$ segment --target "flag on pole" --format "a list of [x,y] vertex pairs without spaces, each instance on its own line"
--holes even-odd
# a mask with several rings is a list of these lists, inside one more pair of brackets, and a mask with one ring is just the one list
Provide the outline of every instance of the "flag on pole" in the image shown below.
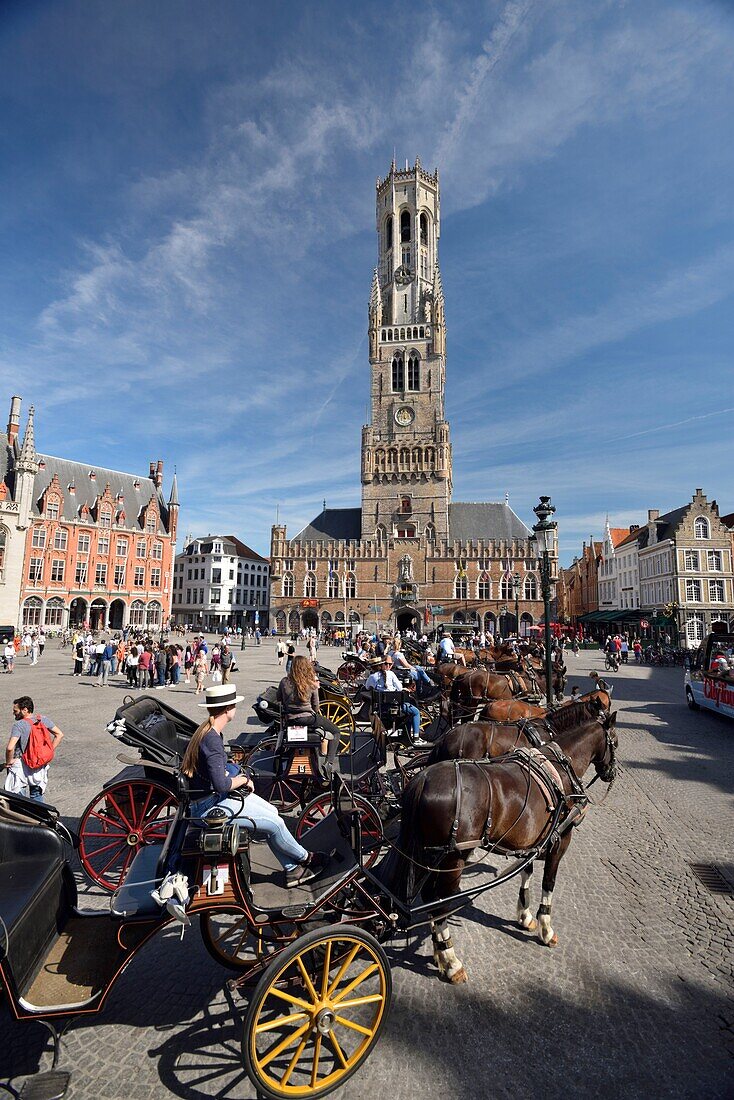
[[512,563],[509,558],[505,563],[505,569],[502,575],[502,581],[510,581],[512,578]]

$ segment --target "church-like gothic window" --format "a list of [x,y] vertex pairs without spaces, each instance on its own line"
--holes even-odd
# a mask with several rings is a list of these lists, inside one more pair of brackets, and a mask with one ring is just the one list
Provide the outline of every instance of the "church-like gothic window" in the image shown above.
[[283,596],[292,598],[294,595],[294,579],[292,573],[286,572],[283,577]]
[[420,213],[420,241],[421,245],[426,246],[428,245],[428,219],[426,213]]
[[435,541],[436,535],[435,529],[434,525],[429,523],[426,527],[425,534],[427,541],[431,542]]
[[384,245],[385,251],[389,251],[392,247],[393,241],[393,220],[392,216],[389,216],[386,221],[385,226],[385,238]]
[[386,538],[386,529],[384,525],[378,524],[375,531],[375,537],[377,542],[379,543],[383,542]]
[[486,571],[483,571],[479,577],[477,587],[477,598],[480,600],[487,600],[491,599],[491,583],[490,578]]
[[352,599],[356,598],[356,579],[354,574],[350,572],[346,577],[346,589],[345,594],[347,599]]
[[503,577],[500,588],[500,600],[512,600],[514,596],[511,578]]
[[404,361],[401,355],[395,355],[392,361],[392,388],[393,392],[402,392],[404,388]]
[[304,591],[304,596],[307,598],[315,598],[316,594],[316,578],[314,574],[308,573],[305,578]]
[[455,598],[457,599],[466,600],[468,596],[468,587],[465,572],[463,576],[459,575],[456,577],[455,584]]
[[400,220],[400,236],[401,242],[411,242],[411,216],[409,211],[405,210],[401,213]]
[[339,595],[339,580],[337,572],[333,570],[329,572],[328,585],[328,598],[333,599],[337,599]]
[[407,382],[407,389],[410,391],[418,391],[420,388],[420,362],[417,354],[411,354],[408,361]]
[[525,579],[523,597],[526,600],[536,600],[538,597],[537,582],[534,575],[530,574]]

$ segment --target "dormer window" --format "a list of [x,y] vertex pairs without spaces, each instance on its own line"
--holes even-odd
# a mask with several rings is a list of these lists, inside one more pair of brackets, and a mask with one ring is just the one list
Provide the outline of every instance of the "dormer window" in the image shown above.
[[112,514],[111,509],[107,508],[100,509],[99,518],[99,525],[104,528],[110,528],[112,521]]
[[155,533],[157,528],[157,521],[155,513],[153,512],[148,514],[146,521],[146,531],[149,533]]
[[59,513],[60,509],[58,500],[48,500],[46,504],[45,514],[47,519],[52,520],[59,520]]

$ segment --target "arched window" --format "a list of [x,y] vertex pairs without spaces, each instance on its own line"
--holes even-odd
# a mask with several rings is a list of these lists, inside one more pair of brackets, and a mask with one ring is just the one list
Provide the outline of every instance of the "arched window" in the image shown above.
[[500,591],[500,600],[510,600],[514,598],[513,588],[511,578],[507,577],[503,577],[501,582]]
[[4,572],[6,548],[6,537],[7,533],[5,528],[0,527],[0,581],[2,581],[4,577]]
[[457,599],[466,600],[468,596],[468,588],[466,574],[462,575],[457,575],[455,582],[455,598]]
[[63,623],[64,602],[60,597],[54,597],[47,602],[44,619],[44,625],[47,627],[60,627]]
[[411,242],[411,216],[409,211],[405,210],[400,214],[400,236],[401,242]]
[[485,632],[495,634],[496,632],[496,622],[494,614],[490,612],[486,612],[484,616],[484,628]]
[[285,634],[287,621],[285,611],[281,610],[275,613],[275,622],[276,632],[279,634]]
[[418,391],[420,388],[420,361],[417,353],[411,353],[408,361],[407,380],[407,389],[410,391]]
[[491,599],[491,581],[489,575],[486,571],[483,571],[478,578],[477,587],[477,598],[480,600],[487,600]]
[[346,578],[346,590],[345,594],[347,599],[352,599],[356,598],[356,579],[354,573],[348,572]]
[[382,524],[378,524],[375,530],[375,538],[378,543],[382,543],[386,538],[386,527]]
[[329,599],[337,599],[339,596],[339,580],[337,572],[333,570],[329,573],[328,581],[327,594]]
[[312,573],[308,573],[306,576],[304,586],[304,596],[307,598],[316,598],[316,576]]
[[298,611],[294,610],[289,613],[288,623],[289,631],[295,635],[300,629],[300,616]]
[[22,610],[22,623],[24,627],[38,626],[40,622],[43,603],[39,597],[31,597],[25,600]]
[[402,392],[404,388],[404,361],[401,355],[395,355],[392,361],[392,388],[393,392]]
[[144,604],[141,600],[134,600],[130,607],[130,617],[129,621],[131,626],[144,626],[145,607]]
[[389,216],[385,223],[384,248],[386,252],[392,248],[393,242],[393,217]]
[[112,518],[112,511],[108,508],[101,508],[99,516],[99,525],[103,528],[108,528],[111,526]]
[[708,520],[703,517],[698,517],[695,521],[694,530],[696,540],[697,539],[708,539],[710,536],[710,529]]
[[533,617],[528,613],[524,613],[521,615],[520,628],[520,635],[523,637],[529,637],[531,632],[530,629],[533,624]]
[[415,538],[416,534],[416,529],[414,524],[410,523],[404,523],[397,526],[396,537],[399,538]]
[[328,630],[331,624],[331,614],[327,611],[323,611],[321,614],[321,626],[324,631]]
[[397,448],[390,448],[388,451],[388,460],[387,464],[389,469],[396,470],[398,466],[398,453]]
[[422,339],[424,338],[424,327],[420,325],[419,332],[419,338]]
[[526,600],[535,600],[538,598],[537,583],[535,576],[530,573],[525,579],[523,593],[523,598]]
[[289,572],[286,572],[283,577],[282,588],[282,596],[292,598],[294,595],[294,581],[293,574]]
[[429,523],[425,528],[425,532],[426,540],[430,542],[434,542],[436,538],[436,533],[435,528],[433,524]]
[[452,619],[453,623],[458,624],[465,624],[465,617],[463,612],[458,611],[453,614]]
[[162,609],[161,604],[157,601],[153,601],[147,605],[146,614],[146,626],[151,627],[156,627],[160,626]]
[[420,215],[420,241],[421,245],[426,246],[428,245],[428,219],[426,214],[422,212]]

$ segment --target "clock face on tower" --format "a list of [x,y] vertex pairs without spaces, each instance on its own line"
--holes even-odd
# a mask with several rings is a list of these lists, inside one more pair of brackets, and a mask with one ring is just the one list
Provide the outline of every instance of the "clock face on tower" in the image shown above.
[[413,421],[415,417],[415,412],[410,406],[400,406],[395,412],[394,417],[396,424],[402,427],[408,427]]

